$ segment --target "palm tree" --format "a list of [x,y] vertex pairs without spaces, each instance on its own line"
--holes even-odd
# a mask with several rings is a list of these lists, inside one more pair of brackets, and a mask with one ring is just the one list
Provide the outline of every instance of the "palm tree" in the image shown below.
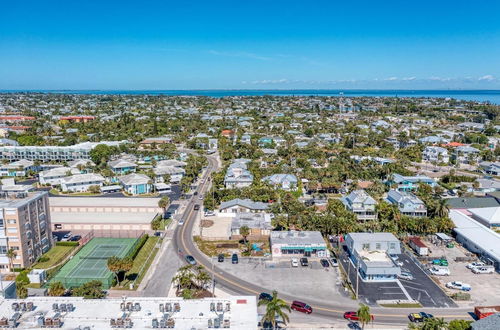
[[357,312],[358,318],[362,325],[362,329],[364,329],[364,326],[372,320],[372,317],[370,313],[370,309],[369,306],[362,304],[360,304],[360,307]]
[[276,327],[276,318],[278,317],[282,319],[285,325],[286,325],[289,320],[289,317],[285,310],[289,313],[291,312],[290,306],[283,300],[278,297],[278,293],[275,289],[272,293],[272,299],[270,300],[262,299],[258,302],[258,306],[266,305],[266,312],[262,320],[262,321],[266,321],[271,323],[274,330]]
[[205,271],[204,271],[202,266],[199,266],[198,268],[198,272],[195,277],[196,283],[197,281],[198,286],[201,290],[204,289],[211,280],[212,279],[210,275]]
[[16,258],[17,254],[15,250],[11,248],[7,251],[6,255],[9,260],[9,265],[10,271],[13,271],[13,260]]
[[192,270],[192,265],[186,265],[180,268],[179,267],[178,273],[172,278],[172,282],[176,284],[179,290],[187,289],[191,287],[195,277],[195,275]]
[[164,214],[166,211],[166,209],[170,202],[170,200],[168,196],[163,196],[158,202],[158,207],[162,208]]
[[449,208],[445,199],[441,199],[436,205],[434,212],[436,217],[446,217],[448,214]]

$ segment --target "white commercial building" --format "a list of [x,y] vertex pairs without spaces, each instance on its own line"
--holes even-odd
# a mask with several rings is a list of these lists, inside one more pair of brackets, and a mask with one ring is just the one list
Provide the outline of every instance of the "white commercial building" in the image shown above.
[[319,231],[272,231],[270,237],[271,249],[273,258],[276,257],[313,257],[324,258],[328,256],[328,249],[325,240]]
[[462,210],[451,210],[449,215],[455,226],[454,231],[456,234],[456,240],[466,248],[484,258],[492,263],[497,271],[500,271],[500,235],[494,231],[481,224],[466,213],[469,212]]
[[[108,329],[120,327],[125,328],[124,324],[128,324],[131,329],[145,329],[158,328],[160,324],[166,324],[175,329],[195,329],[222,328],[244,330],[256,330],[258,326],[257,301],[255,296],[231,296],[227,298],[210,298],[185,300],[181,298],[157,297],[130,297],[126,298],[92,299],[84,299],[80,297],[31,297],[27,299],[0,299],[0,318],[5,317],[9,320],[14,314],[13,303],[32,303],[34,308],[30,311],[24,311],[18,321],[17,329],[37,329],[45,327],[49,318],[58,320],[62,325],[64,329]],[[56,304],[59,310],[64,304],[65,312],[55,311]],[[67,312],[67,305],[71,304],[71,310]]]
[[159,198],[107,198],[85,197],[53,197],[49,199],[50,201],[50,208],[53,228],[54,230],[85,231],[111,231],[115,230],[124,231],[134,230],[139,231],[146,231],[151,229],[151,222],[158,214],[164,212],[158,205]]

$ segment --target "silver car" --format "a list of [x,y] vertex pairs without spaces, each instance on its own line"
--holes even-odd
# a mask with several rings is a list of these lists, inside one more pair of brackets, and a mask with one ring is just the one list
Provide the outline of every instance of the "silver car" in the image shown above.
[[399,274],[398,277],[400,279],[409,280],[413,280],[414,278],[412,274],[408,272],[401,272],[400,276]]

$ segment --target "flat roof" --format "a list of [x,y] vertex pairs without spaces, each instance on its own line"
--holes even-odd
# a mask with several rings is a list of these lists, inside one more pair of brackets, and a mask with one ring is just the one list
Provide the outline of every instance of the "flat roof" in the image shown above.
[[156,213],[146,212],[122,212],[118,213],[106,212],[107,213],[99,212],[63,212],[51,211],[51,221],[54,225],[55,223],[82,224],[150,224],[156,215]]
[[322,245],[326,245],[325,241],[323,237],[319,231],[271,231],[271,244],[277,244],[298,245],[309,244]]
[[485,226],[482,225],[467,215],[457,210],[450,210],[450,217],[455,225],[454,231],[458,234],[462,235],[486,253],[500,262],[500,235]]
[[127,197],[126,197],[49,197],[50,206],[65,207],[73,207],[77,206],[82,207],[153,207],[158,208],[158,202],[160,198]]
[[[133,324],[133,329],[141,329],[152,328],[152,322],[154,318],[161,319],[164,314],[159,312],[159,305],[167,303],[179,303],[180,311],[174,313],[170,312],[169,316],[175,320],[175,329],[206,329],[208,325],[208,320],[217,318],[221,314],[223,320],[230,320],[230,329],[257,330],[257,302],[255,296],[231,296],[227,298],[212,298],[184,300],[180,298],[156,297],[126,297],[125,302],[139,303],[141,307],[140,311],[129,312],[129,316]],[[94,299],[84,299],[80,297],[31,297],[27,299],[12,299],[8,300],[0,299],[0,317],[10,318],[14,313],[11,306],[12,302],[33,302],[36,310],[29,312],[23,312],[19,320],[20,324],[17,328],[39,328],[35,322],[37,313],[45,315],[52,314],[52,304],[56,303],[73,304],[74,311],[61,314],[64,329],[76,329],[86,327],[98,329],[111,329],[110,318],[121,318],[124,312],[120,308],[123,298]],[[211,311],[211,303],[215,303],[216,308],[218,303],[222,303],[223,312]],[[229,310],[226,310],[226,304],[229,304]],[[124,297],[128,293],[124,292]]]

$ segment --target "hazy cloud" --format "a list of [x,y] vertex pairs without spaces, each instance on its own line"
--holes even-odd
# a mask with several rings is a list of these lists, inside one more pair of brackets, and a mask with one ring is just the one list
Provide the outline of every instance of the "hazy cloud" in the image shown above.
[[492,75],[485,75],[477,79],[480,81],[491,81],[495,80],[495,77]]

